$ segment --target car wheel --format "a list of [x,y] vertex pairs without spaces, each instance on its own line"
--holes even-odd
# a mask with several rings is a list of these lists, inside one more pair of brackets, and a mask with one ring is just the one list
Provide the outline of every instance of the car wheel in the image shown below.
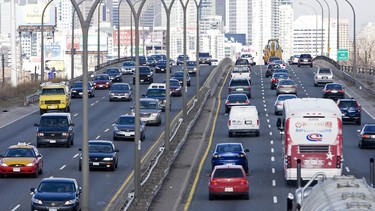
[[311,67],[313,67],[312,63],[310,66]]
[[79,163],[79,171],[83,170],[82,169],[81,163]]
[[317,87],[319,85],[315,82],[314,81],[314,86]]
[[300,67],[299,63],[298,66],[299,67]]
[[135,85],[135,79],[133,79],[133,85]]
[[211,193],[209,193],[209,200],[214,200],[215,198],[215,196]]
[[189,83],[186,85],[190,87],[191,85],[191,83]]
[[358,146],[360,149],[364,149],[364,147],[361,140],[358,142]]
[[70,145],[73,146],[74,145],[74,141],[73,138],[70,142]]
[[69,140],[66,144],[66,148],[70,148],[70,144],[71,144]]
[[150,79],[150,84],[153,83],[153,79]]
[[233,132],[229,132],[228,135],[229,137],[233,137]]
[[109,100],[111,103],[113,101],[110,97]]
[[43,174],[43,167],[40,168],[38,173],[41,174]]
[[38,172],[40,171],[36,170],[34,174],[32,174],[33,179],[34,178],[37,178],[38,176]]
[[276,111],[273,112],[275,113],[273,114],[278,115],[278,112]]
[[117,141],[118,140],[114,135],[113,137],[113,141]]
[[36,144],[37,148],[42,148],[42,145],[37,142],[37,146]]
[[225,108],[225,113],[229,113],[229,109]]
[[255,132],[256,137],[259,137],[260,135],[260,134],[259,130]]
[[249,193],[248,192],[244,194],[244,198],[245,200],[249,200]]
[[361,125],[361,119],[360,119],[356,121],[357,126],[358,125]]
[[161,125],[161,119],[159,119],[157,126],[158,124],[158,126]]
[[115,171],[116,168],[114,163],[110,168],[111,171]]

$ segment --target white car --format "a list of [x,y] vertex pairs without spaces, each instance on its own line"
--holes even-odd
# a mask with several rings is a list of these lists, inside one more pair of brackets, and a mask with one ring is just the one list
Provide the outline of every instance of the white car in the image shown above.
[[276,64],[281,65],[279,66],[283,69],[286,69],[286,62],[285,62],[282,60],[274,60],[273,63]]
[[231,69],[231,78],[242,77],[246,77],[251,83],[251,69],[247,66],[240,65],[238,66],[233,66]]
[[220,63],[219,62],[218,59],[213,59],[215,58],[211,59],[211,65],[216,66]]
[[330,68],[319,68],[314,75],[314,86],[319,86],[317,85],[322,84],[333,83],[334,82],[333,78],[333,74]]

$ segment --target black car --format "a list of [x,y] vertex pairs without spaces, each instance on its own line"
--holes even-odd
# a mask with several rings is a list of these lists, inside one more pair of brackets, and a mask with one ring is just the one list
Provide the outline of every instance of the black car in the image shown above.
[[[121,115],[115,122],[113,126],[113,140],[130,139],[134,140],[135,138],[135,117],[136,116],[127,114],[125,115]],[[139,120],[140,124],[140,137],[141,141],[145,140],[145,136],[146,130],[145,124],[141,119]]]
[[199,64],[207,64],[211,66],[211,59],[212,57],[209,52],[199,52],[198,56],[199,60]]
[[182,96],[182,87],[180,83],[177,79],[170,79],[170,92],[172,96]]
[[307,66],[313,67],[312,56],[309,54],[301,54],[298,60],[298,67],[302,66],[303,65],[309,65]]
[[345,92],[344,88],[341,84],[337,83],[329,83],[327,84],[326,84],[323,90],[323,98],[330,98],[334,100],[341,99],[343,99],[345,96]]
[[[118,154],[119,150],[116,147],[112,141],[102,140],[91,140],[88,142],[89,150],[89,168],[92,169],[108,169],[112,171],[116,171],[115,170],[118,166]],[[81,172],[82,168],[82,154],[80,156],[79,165],[79,169]],[[82,151],[80,147],[79,151]]]
[[151,67],[155,67],[155,66],[157,62],[154,57],[150,56],[148,56],[146,57],[147,61],[147,66]]
[[54,146],[59,145],[65,146],[68,148],[74,144],[74,128],[75,124],[73,123],[71,118],[70,113],[46,113],[41,116],[39,123],[34,124],[35,127],[37,127],[37,148],[41,147],[44,145]]
[[362,124],[361,123],[361,108],[357,101],[355,99],[351,98],[346,98],[342,99],[338,99],[337,104],[342,114],[342,118],[343,122],[354,122],[358,125]]
[[239,94],[229,94],[225,102],[225,113],[229,113],[232,106],[245,106],[250,105],[250,102],[246,94],[245,93],[241,93]]
[[[156,63],[155,68],[155,72],[157,73],[162,72],[166,72],[167,70],[167,61],[165,60],[160,60]],[[170,71],[171,73],[171,69],[170,67]]]
[[167,58],[165,54],[153,54],[155,55],[151,55],[157,62],[161,60],[167,60]]
[[[71,97],[74,98],[82,97],[83,95],[83,91],[82,93],[83,87],[83,82],[81,81],[75,81],[71,87]],[[88,98],[95,97],[95,89],[93,84],[91,83],[93,82],[88,82]]]
[[110,87],[109,94],[109,101],[122,100],[128,101],[132,101],[132,89],[128,83],[115,83]]
[[360,130],[358,130],[359,136],[359,140],[358,144],[359,148],[363,149],[366,146],[375,146],[375,124],[373,123],[371,124],[365,124],[363,128]]
[[111,82],[121,82],[122,80],[122,70],[121,72],[120,68],[114,67],[110,67],[112,68],[106,68],[106,71],[105,69],[104,73],[109,75],[110,79],[113,81]]
[[[184,63],[184,59],[184,55],[180,55],[177,57],[177,61],[176,64],[179,65]],[[189,61],[190,59],[190,58],[187,54],[185,57],[186,57],[186,61]]]
[[[183,85],[183,81],[184,71],[177,71],[173,73],[172,78],[177,79],[180,83],[182,87]],[[191,84],[191,80],[190,76],[188,72],[186,72],[186,78],[187,86],[190,86]]]
[[37,188],[30,188],[32,196],[31,201],[31,210],[71,210],[76,211],[80,210],[80,204],[81,188],[76,180],[72,178],[67,178],[49,177],[43,179],[40,183]]
[[[139,78],[141,83],[146,82],[150,83],[149,84],[153,83],[153,72],[150,67],[146,66],[140,66],[139,69]],[[133,75],[133,85],[135,85],[135,72]]]
[[275,69],[279,69],[281,68],[280,65],[276,64],[268,64],[266,70],[265,76],[266,78],[271,77],[274,72]]

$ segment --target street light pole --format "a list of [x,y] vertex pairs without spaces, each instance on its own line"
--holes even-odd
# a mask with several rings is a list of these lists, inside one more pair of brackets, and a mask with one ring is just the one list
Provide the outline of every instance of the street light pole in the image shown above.
[[353,31],[353,52],[354,50],[353,55],[353,72],[355,75],[356,71],[356,58],[357,54],[356,47],[356,16],[354,8],[351,3],[347,0],[345,0],[350,6],[353,12],[353,26],[354,24]]
[[146,1],[147,0],[142,0],[139,7],[137,12],[134,7],[137,2],[133,5],[130,0],[126,0],[129,5],[131,9],[132,16],[134,16],[135,28],[135,59],[136,63],[135,76],[135,127],[134,152],[134,191],[135,195],[134,196],[137,204],[140,197],[141,189],[141,172],[140,166],[141,168],[140,153],[141,148],[140,131],[140,86],[139,73],[139,22],[141,14],[141,11]]
[[43,10],[42,12],[41,31],[41,83],[45,82],[44,81],[44,68],[45,70],[44,63],[44,16],[46,8],[54,1],[52,0],[50,0],[46,5]]
[[326,0],[323,0],[327,6],[328,10],[328,36],[327,51],[328,49],[327,54],[328,59],[330,56],[330,48],[331,50],[330,45],[330,9],[329,5]]
[[322,24],[321,28],[322,26],[321,33],[321,55],[325,54],[323,53],[324,41],[323,43],[324,30],[324,12],[322,4],[318,1],[320,0],[316,0],[318,4],[319,4],[321,8],[322,17],[321,26]]
[[199,32],[200,34],[199,24],[200,26],[200,11],[201,1],[203,0],[199,0],[197,3],[197,0],[194,0],[196,7],[197,12],[196,21],[196,100],[199,101],[200,80],[200,71],[199,60],[199,56],[200,48],[199,50],[200,45],[199,40],[200,42]]
[[103,0],[101,0],[98,6],[98,21],[97,26],[98,24],[97,28],[98,32],[97,37],[97,44],[98,42],[97,47],[97,67],[99,67],[100,63],[100,21],[101,17],[100,12],[101,14],[100,10],[101,11],[100,9],[102,1]]
[[118,4],[118,27],[117,25],[118,30],[117,37],[118,53],[118,59],[120,59],[120,6],[122,2],[122,0],[120,0]]
[[166,55],[167,59],[166,80],[166,100],[165,121],[165,137],[164,144],[166,153],[168,154],[170,150],[170,79],[169,81],[170,75],[170,65],[168,65],[170,62],[170,16],[173,5],[175,1],[175,0],[171,1],[169,6],[168,8],[164,0],[161,0],[162,3],[166,13],[167,26],[166,31],[167,29],[166,36]]
[[[337,18],[336,22],[337,32],[337,39],[336,37],[337,41],[337,45],[336,56],[340,47],[339,43],[340,41],[339,37],[340,39],[339,32],[340,32],[339,29],[340,24],[339,23],[339,6],[337,0],[335,0],[335,2],[337,9]],[[337,58],[337,62],[339,62],[339,61]]]
[[[88,95],[88,91],[83,91],[82,103],[83,109],[83,113],[82,117],[83,121],[83,126],[82,131],[83,135],[82,140],[82,195],[81,199],[82,204],[81,209],[83,211],[90,211],[89,201],[90,197],[89,198],[90,192],[89,185],[89,173],[88,138]],[[91,20],[93,16],[95,10],[101,0],[95,0],[92,7],[91,7],[86,20],[84,18],[82,13],[79,8],[78,4],[74,0],[70,0],[74,7],[77,12],[81,25],[82,30],[83,46],[83,58],[82,65],[83,75],[82,73],[83,81],[82,90],[88,90],[88,33],[90,25]]]
[[186,31],[186,12],[189,1],[189,0],[186,1],[186,4],[183,3],[183,0],[180,0],[181,5],[183,9],[183,42],[184,54],[183,77],[183,116],[183,120],[186,121],[187,119],[187,79],[186,60],[186,54],[187,56],[186,47],[186,36],[187,38]]
[[[74,7],[73,6],[72,17],[72,28],[71,45],[71,79],[75,78],[74,77],[74,58],[75,50],[76,50],[74,46],[74,40],[75,32],[74,34],[75,24],[75,20],[74,15],[75,17],[75,11],[76,11]],[[85,1],[83,0],[76,5],[79,5]]]

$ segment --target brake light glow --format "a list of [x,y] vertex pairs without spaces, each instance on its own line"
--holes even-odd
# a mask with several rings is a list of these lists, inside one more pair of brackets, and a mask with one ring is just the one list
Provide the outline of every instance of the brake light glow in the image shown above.
[[363,134],[362,137],[363,138],[370,138],[371,136],[367,134]]
[[248,86],[248,90],[251,91],[251,86]]
[[241,179],[240,182],[241,185],[247,185],[248,183],[249,182],[245,179]]
[[231,126],[231,120],[228,120],[228,125]]
[[210,184],[213,185],[217,185],[217,180],[215,179],[211,179]]
[[230,105],[230,100],[229,102],[228,100],[224,103],[228,105],[229,103]]
[[296,88],[296,86],[294,85],[292,86],[290,87],[292,88]]
[[331,92],[331,90],[325,90],[324,92],[329,93],[327,92]]
[[257,124],[259,127],[260,123],[259,118],[257,121]]
[[337,92],[341,93],[345,93],[345,90],[340,90]]
[[292,167],[291,156],[287,156],[287,168],[291,168]]
[[280,85],[279,84],[278,88],[284,88],[284,86]]

